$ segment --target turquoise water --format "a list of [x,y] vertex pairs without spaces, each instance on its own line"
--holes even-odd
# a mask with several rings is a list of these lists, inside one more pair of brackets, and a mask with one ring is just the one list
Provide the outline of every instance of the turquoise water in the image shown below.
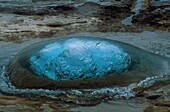
[[37,51],[36,55],[32,55],[29,60],[30,65],[30,69],[37,75],[40,76],[47,77],[53,80],[72,80],[79,79],[83,80],[84,79],[102,77],[106,76],[110,74],[122,73],[123,72],[128,71],[129,68],[132,60],[129,54],[124,51],[121,47],[115,44],[109,43],[108,41],[100,40],[93,40],[82,38],[78,38],[74,37],[76,38],[72,38],[65,40],[61,42],[55,41],[46,45],[38,51]]
[[[68,102],[74,102],[72,103],[87,105],[92,104],[96,104],[105,100],[112,99],[128,98],[135,97],[135,92],[132,90],[135,88],[148,86],[152,85],[155,81],[159,81],[170,70],[169,67],[170,63],[169,58],[167,58],[147,52],[141,49],[132,46],[126,45],[122,48],[127,48],[125,51],[126,52],[130,53],[130,51],[134,51],[132,52],[137,55],[142,60],[148,64],[147,69],[148,67],[152,74],[145,74],[145,71],[142,75],[146,75],[145,78],[141,79],[141,81],[136,81],[136,83],[133,83],[126,86],[122,86],[120,87],[119,85],[111,87],[106,87],[94,89],[73,89],[75,88],[69,89],[58,89],[54,90],[42,89],[18,89],[13,85],[11,84],[6,71],[6,66],[15,54],[19,52],[19,55],[23,51],[18,52],[25,47],[35,43],[43,41],[43,39],[32,39],[32,40],[20,43],[14,43],[0,42],[1,50],[0,48],[1,56],[0,54],[1,63],[0,61],[2,72],[0,76],[0,89],[1,93],[10,95],[14,95],[35,98],[43,98],[41,97],[51,100],[61,101]],[[148,37],[153,38],[157,38],[157,39],[162,35],[160,39],[163,39],[169,37],[169,34],[161,33],[143,32],[145,33],[120,33],[104,34],[100,34],[100,36],[101,36],[112,39],[121,39],[128,42],[128,41],[133,42],[137,42],[136,38],[134,37],[138,36],[143,38],[147,38],[143,40],[148,40]],[[140,74],[134,76],[138,78],[140,79],[141,75]],[[157,40],[153,39],[152,38],[152,42]],[[130,50],[126,47],[129,46],[131,50]],[[122,81],[120,77],[120,82],[122,83],[123,79]],[[141,42],[136,44],[138,44],[139,47]],[[88,36],[90,34],[83,34]],[[24,54],[27,56],[26,51]],[[159,40],[160,43],[163,40]],[[129,80],[129,78],[126,79]],[[147,50],[146,46],[145,47]],[[16,56],[15,57],[17,60]]]

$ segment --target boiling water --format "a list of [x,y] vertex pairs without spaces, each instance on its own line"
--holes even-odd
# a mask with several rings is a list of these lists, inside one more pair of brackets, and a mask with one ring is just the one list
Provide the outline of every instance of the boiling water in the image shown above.
[[[115,41],[115,43],[117,43],[121,44],[123,48],[125,48],[128,53],[132,53],[134,57],[139,57],[136,59],[140,59],[147,70],[143,69],[143,67],[141,67],[132,73],[136,75],[128,78],[129,82],[131,78],[134,79],[139,79],[131,83],[127,83],[127,85],[122,85],[123,81],[124,80],[119,80],[120,82],[113,86],[109,85],[109,87],[90,88],[86,89],[87,88],[78,89],[72,88],[68,89],[60,88],[51,90],[47,89],[40,89],[42,88],[37,89],[31,88],[33,89],[19,89],[14,86],[11,82],[8,76],[10,75],[5,71],[7,71],[7,67],[6,66],[2,66],[1,76],[0,81],[0,89],[2,94],[12,95],[23,96],[21,97],[41,98],[45,98],[49,100],[72,102],[78,104],[86,105],[97,104],[103,101],[111,99],[118,99],[125,98],[127,99],[135,96],[136,91],[132,91],[136,88],[152,86],[156,81],[163,80],[168,77],[169,77],[170,67],[169,69],[170,63],[170,59],[165,57],[159,56],[143,50],[130,45]],[[23,47],[29,45],[29,44],[38,42],[43,40],[41,40],[37,39],[32,41],[26,42],[20,45],[14,45],[13,47],[13,43],[10,43],[12,47],[8,49],[11,49],[11,52],[16,52],[21,49],[19,46]],[[2,60],[2,65],[3,65],[9,62],[4,62],[4,64]],[[144,75],[145,76],[141,78],[141,74],[142,76]],[[5,54],[4,52],[4,55],[8,55],[7,53]]]

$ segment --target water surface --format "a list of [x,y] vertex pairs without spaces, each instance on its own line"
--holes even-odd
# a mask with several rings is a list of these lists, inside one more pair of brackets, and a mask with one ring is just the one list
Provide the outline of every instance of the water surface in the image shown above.
[[[1,70],[3,69],[1,76],[0,87],[1,85],[1,92],[4,94],[16,95],[21,96],[38,98],[43,96],[44,98],[63,101],[70,102],[70,101],[79,104],[84,104],[86,105],[91,104],[95,104],[101,102],[101,97],[102,98],[104,98],[102,101],[104,100],[111,99],[127,98],[134,97],[135,93],[133,89],[140,86],[152,85],[156,80],[161,80],[165,74],[168,74],[169,70],[169,58],[167,58],[163,56],[156,55],[142,50],[141,49],[137,50],[132,50],[136,52],[133,53],[135,53],[146,56],[142,59],[148,58],[146,59],[150,59],[150,61],[155,63],[156,64],[149,63],[155,66],[149,66],[150,72],[151,70],[153,74],[148,74],[148,78],[147,76],[144,80],[142,80],[137,83],[130,84],[127,86],[120,86],[122,87],[117,86],[104,88],[88,89],[73,89],[75,88],[65,90],[61,89],[54,90],[42,89],[18,89],[12,85],[9,81],[7,75],[9,75],[5,73],[5,68],[3,66],[8,64],[9,62],[16,53],[23,48],[34,43],[43,41],[43,39],[32,39],[32,40],[20,43],[5,42],[1,42],[1,47],[0,51],[2,55],[1,55],[0,59],[2,60],[1,63]],[[138,44],[138,41],[135,40],[141,38],[146,38],[150,36],[157,35],[162,35],[162,37],[156,39],[160,41],[158,42],[164,41],[164,38],[168,38],[169,37],[169,33],[147,32],[145,32],[140,34],[136,33],[114,33],[102,34],[100,35],[101,37],[124,41],[128,42],[128,41],[135,45],[136,43],[140,48],[144,47],[149,50],[152,51],[151,46],[149,47],[148,48],[146,43],[142,44]],[[95,34],[91,34],[85,33],[87,34],[76,34],[78,35],[95,36]],[[140,41],[141,43],[147,40],[148,42],[147,38],[146,40],[142,40]],[[159,46],[154,46],[154,48],[158,47]],[[140,36],[137,39],[136,36]],[[135,49],[137,48],[131,47]],[[97,33],[96,36],[98,35]],[[155,69],[158,68],[160,69]]]

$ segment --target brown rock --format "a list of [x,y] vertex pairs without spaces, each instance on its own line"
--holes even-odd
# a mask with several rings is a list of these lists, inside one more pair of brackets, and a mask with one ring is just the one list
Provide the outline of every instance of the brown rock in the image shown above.
[[143,110],[145,111],[143,112],[170,112],[170,101],[165,101],[163,102],[154,103]]
[[144,94],[147,94],[145,96],[146,98],[151,100],[155,100],[161,97],[162,95],[163,94],[152,92],[148,92]]
[[[62,105],[57,103],[45,101],[32,99],[16,97],[17,96],[0,96],[0,112],[74,112],[72,111],[67,109],[66,110],[63,103]],[[76,112],[78,111],[73,111],[75,112]]]
[[65,25],[61,22],[52,22],[45,24],[50,27],[60,27]]
[[169,107],[157,106],[151,106],[147,107],[144,111],[145,112],[170,112],[170,108]]

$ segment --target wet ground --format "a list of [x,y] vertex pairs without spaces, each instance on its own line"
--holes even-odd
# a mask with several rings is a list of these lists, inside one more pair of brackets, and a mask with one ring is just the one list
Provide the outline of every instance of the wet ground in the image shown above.
[[[26,46],[46,40],[64,36],[97,36],[127,43],[164,57],[170,58],[170,18],[170,13],[169,11],[170,5],[168,0],[151,0],[153,1],[145,0],[140,0],[136,1],[127,0],[123,2],[116,0],[108,0],[104,1],[92,0],[90,1],[86,0],[78,1],[66,0],[65,2],[52,0],[47,2],[43,1],[35,0],[32,3],[31,0],[25,0],[25,2],[14,0],[4,0],[0,2],[0,52],[0,72],[2,72],[3,67],[9,63],[13,56]],[[36,99],[24,98],[21,96],[0,96],[0,111],[6,112],[7,110],[12,112],[15,110],[16,112],[25,111],[31,112],[32,111],[50,111],[63,112],[68,111],[97,112],[101,112],[105,111],[110,112],[114,111],[119,112],[125,111],[132,112],[143,112],[141,111],[150,112],[150,111],[157,112],[170,112],[170,89],[169,91],[170,83],[169,77],[163,81],[159,81],[152,86],[144,88],[139,88],[139,90],[136,97],[128,100],[123,99],[119,100],[112,100],[106,101],[98,105],[81,106],[76,104],[55,101],[51,101]],[[131,19],[127,18],[132,16],[132,20]],[[66,96],[71,98],[74,96]]]

